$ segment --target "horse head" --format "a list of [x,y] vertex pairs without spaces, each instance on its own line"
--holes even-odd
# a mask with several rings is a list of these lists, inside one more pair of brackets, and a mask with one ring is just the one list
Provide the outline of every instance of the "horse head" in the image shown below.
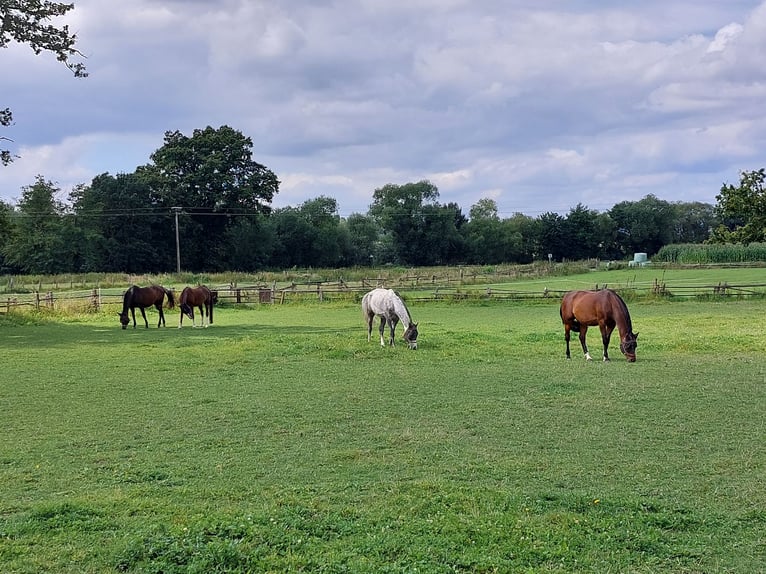
[[625,337],[625,338],[621,340],[620,347],[621,352],[625,355],[628,362],[636,362],[636,355],[637,341],[638,333],[629,332]]
[[191,306],[186,303],[182,303],[181,302],[180,307],[181,312],[191,319],[193,319],[193,310]]
[[121,313],[118,312],[118,316],[120,317],[120,322],[123,330],[126,329],[130,321],[129,316],[127,312]]
[[212,290],[210,291],[211,295],[211,303],[213,304],[217,304],[218,302],[218,291],[216,290]]
[[409,348],[413,350],[417,350],[417,340],[418,334],[417,323],[411,323],[404,332],[403,337],[407,343]]

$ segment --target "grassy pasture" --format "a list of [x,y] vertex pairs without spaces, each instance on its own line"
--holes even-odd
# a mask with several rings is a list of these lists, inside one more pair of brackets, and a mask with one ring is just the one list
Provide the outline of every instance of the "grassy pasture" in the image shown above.
[[[614,340],[611,363],[584,362],[575,343],[572,361],[567,362],[556,300],[527,303],[430,303],[411,308],[421,332],[419,351],[368,344],[358,306],[350,302],[217,310],[213,328],[177,330],[177,311],[167,312],[168,329],[156,329],[156,311],[147,312],[151,328],[121,331],[114,312],[14,326],[0,323],[0,434],[0,564],[4,572],[513,572],[763,572],[766,561],[766,372],[764,300],[717,302],[633,302],[630,306],[639,341],[637,364],[625,363]],[[592,329],[589,340],[593,356],[601,356],[597,333]]]

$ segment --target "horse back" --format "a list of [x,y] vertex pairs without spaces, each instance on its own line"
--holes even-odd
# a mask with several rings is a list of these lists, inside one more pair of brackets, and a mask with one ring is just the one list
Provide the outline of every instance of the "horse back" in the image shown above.
[[614,303],[612,298],[617,295],[610,290],[586,291],[570,291],[563,296],[560,312],[563,323],[571,323],[576,322],[582,325],[593,326],[604,322],[608,323],[613,321],[614,312],[612,308]]

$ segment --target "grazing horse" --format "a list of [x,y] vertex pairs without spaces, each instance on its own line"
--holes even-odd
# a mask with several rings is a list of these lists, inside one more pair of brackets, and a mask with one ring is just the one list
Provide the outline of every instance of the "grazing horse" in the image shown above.
[[410,349],[417,349],[417,339],[418,335],[417,324],[413,322],[405,304],[398,294],[391,289],[377,288],[364,295],[362,302],[362,310],[366,321],[368,333],[368,343],[371,339],[372,326],[375,315],[380,317],[380,324],[379,329],[381,346],[385,347],[384,334],[386,323],[388,323],[390,330],[389,344],[394,347],[394,331],[400,319],[405,329],[403,336]]
[[179,304],[181,311],[179,318],[179,328],[181,328],[184,315],[188,316],[193,322],[193,327],[196,327],[194,311],[194,307],[198,307],[200,311],[201,321],[201,327],[207,327],[213,323],[213,306],[218,300],[218,291],[209,289],[206,285],[200,285],[197,287],[185,287],[182,292],[179,299]]
[[566,345],[566,357],[570,360],[570,330],[579,333],[579,337],[586,360],[592,360],[586,344],[586,335],[588,326],[598,325],[602,336],[603,350],[603,361],[609,361],[608,348],[612,331],[617,327],[620,335],[620,349],[629,362],[636,362],[637,333],[633,333],[631,319],[627,306],[621,297],[615,292],[608,289],[594,291],[571,291],[565,294],[562,300],[560,311],[561,318],[564,325]]
[[175,305],[173,291],[158,285],[154,285],[146,287],[140,287],[133,285],[125,292],[123,300],[123,309],[121,313],[118,313],[122,329],[126,329],[130,321],[127,310],[131,311],[134,330],[136,327],[135,308],[139,308],[147,329],[148,323],[145,312],[146,307],[154,306],[159,312],[158,328],[165,325],[165,319],[163,311],[163,304],[165,296],[167,296],[168,302],[168,308],[172,309]]

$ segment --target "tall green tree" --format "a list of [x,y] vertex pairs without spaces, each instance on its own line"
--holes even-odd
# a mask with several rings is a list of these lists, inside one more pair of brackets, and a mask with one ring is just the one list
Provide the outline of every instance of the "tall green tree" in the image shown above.
[[438,189],[431,182],[425,180],[415,183],[408,183],[403,185],[389,184],[375,190],[373,194],[373,202],[370,207],[368,213],[391,239],[395,252],[397,261],[389,261],[413,265],[422,265],[424,260],[430,257],[424,250],[427,236],[425,206],[436,206],[439,195]]
[[540,228],[539,235],[539,247],[541,251],[540,256],[546,259],[550,253],[553,260],[559,260],[570,258],[570,246],[567,227],[566,229],[566,218],[557,213],[551,212],[547,212],[540,215],[538,218]]
[[135,273],[171,271],[175,269],[175,240],[173,223],[168,209],[153,207],[151,190],[144,178],[137,173],[112,175],[105,173],[94,178],[90,185],[76,187],[69,197],[77,226],[83,236],[83,263],[85,270]]
[[710,239],[713,232],[718,225],[719,219],[712,204],[700,202],[679,202],[673,204],[675,211],[675,221],[673,243],[701,243]]
[[716,212],[724,223],[715,230],[713,240],[719,242],[748,243],[766,241],[766,189],[764,185],[766,178],[766,169],[762,169],[741,173],[739,185],[724,184],[716,198],[717,202]]
[[[70,32],[67,24],[57,28],[51,21],[55,18],[62,16],[74,8],[74,4],[37,0],[0,0],[0,49],[6,47],[13,41],[28,45],[36,55],[44,51],[53,53],[59,61],[72,71],[75,77],[87,77],[87,72],[84,63],[74,61],[83,54],[75,47],[78,36]],[[10,126],[14,120],[10,108],[0,109],[0,126]],[[2,149],[0,153],[0,164],[7,165],[16,157],[10,150]],[[7,138],[0,136],[0,140],[11,141]]]
[[675,223],[675,208],[668,202],[657,198],[652,193],[636,202],[627,201],[616,204],[608,213],[615,225],[616,233],[616,246],[622,254],[628,256],[637,252],[656,253],[662,247],[673,242]]
[[67,262],[72,259],[69,255],[76,245],[68,245],[64,242],[63,231],[63,218],[66,206],[56,197],[61,191],[51,182],[45,180],[42,176],[38,176],[34,184],[24,187],[13,218],[14,230],[4,249],[4,254],[7,261],[25,273],[39,273],[50,274],[68,271]]
[[466,258],[468,262],[476,264],[491,264],[516,262],[520,256],[522,241],[521,234],[517,231],[506,221],[500,219],[496,202],[488,198],[482,198],[469,209],[470,219],[461,229],[466,240]]
[[228,268],[233,271],[253,272],[269,268],[272,264],[277,241],[275,231],[273,218],[266,214],[258,213],[250,215],[235,217],[232,225],[227,228],[226,233],[225,244],[229,245]]
[[566,217],[564,234],[567,241],[567,251],[565,257],[571,260],[582,260],[592,258],[601,258],[608,257],[609,248],[613,236],[614,224],[609,216],[590,209],[579,203],[570,210]]
[[182,268],[195,271],[226,269],[228,246],[223,243],[227,230],[233,223],[236,215],[244,214],[267,213],[271,210],[270,204],[279,189],[279,181],[272,171],[252,159],[252,140],[231,127],[223,126],[217,129],[210,127],[195,130],[190,138],[177,131],[166,132],[163,146],[151,155],[151,164],[139,168],[138,173],[146,179],[152,191],[152,205],[164,207],[170,212],[171,208],[182,208],[179,219],[180,234],[182,245]]
[[349,264],[357,266],[373,265],[380,260],[380,253],[377,252],[381,234],[381,230],[372,217],[353,212],[345,221],[345,226],[349,234],[350,250],[348,254]]
[[0,273],[10,273],[16,270],[6,261],[5,252],[6,246],[12,238],[13,232],[13,208],[10,204],[0,201]]

